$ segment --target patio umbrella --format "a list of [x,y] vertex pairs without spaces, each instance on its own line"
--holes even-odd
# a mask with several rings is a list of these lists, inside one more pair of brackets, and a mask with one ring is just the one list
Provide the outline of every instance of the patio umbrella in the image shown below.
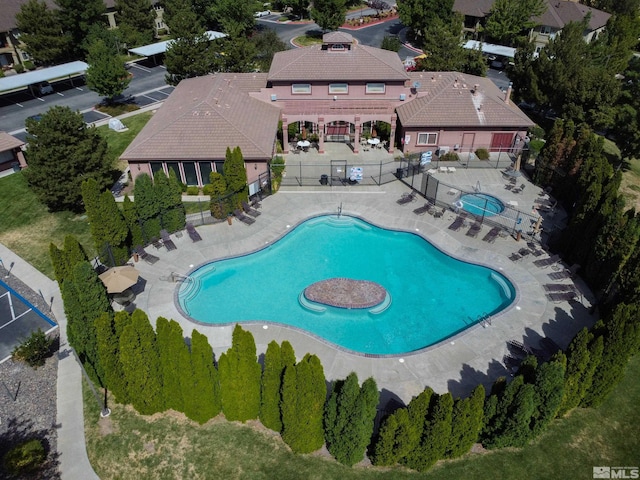
[[114,267],[99,275],[99,277],[107,289],[107,293],[120,293],[136,284],[139,277],[139,273],[133,266],[120,266],[118,267]]

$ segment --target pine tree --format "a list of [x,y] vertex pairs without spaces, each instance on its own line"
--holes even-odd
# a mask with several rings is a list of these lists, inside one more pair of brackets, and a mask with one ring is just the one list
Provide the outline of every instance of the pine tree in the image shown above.
[[406,456],[404,464],[410,468],[420,471],[425,471],[428,469],[440,459],[444,457],[450,441],[452,416],[453,401],[452,394],[448,393],[441,395],[434,394],[431,399],[431,406],[419,445],[411,452]]
[[534,402],[535,406],[531,427],[533,436],[539,435],[556,416],[562,403],[563,393],[565,380],[564,380],[566,365],[566,356],[562,353],[558,353],[549,361],[542,364],[537,368],[534,386],[535,390]]
[[74,269],[77,264],[88,260],[86,253],[74,235],[67,235],[64,240],[63,249],[58,249],[54,244],[50,244],[50,256],[54,269],[54,273],[60,286],[64,280],[71,277]]
[[318,358],[314,355],[307,354],[301,361],[294,366],[290,366],[285,369],[282,390],[282,407],[281,405],[283,427],[282,438],[295,453],[309,453],[321,448],[324,442],[323,421],[323,413],[326,396],[325,378],[322,366]]
[[211,172],[210,177],[210,182],[207,187],[210,197],[210,208],[211,214],[214,218],[223,219],[233,210],[226,202],[226,197],[227,185],[223,175],[217,172]]
[[242,153],[239,146],[232,151],[228,146],[224,164],[224,176],[227,187],[227,193],[232,196],[232,208],[242,208],[241,201],[248,201],[248,191],[246,170]]
[[119,311],[113,316],[108,313],[104,313],[95,320],[95,325],[97,341],[97,348],[99,361],[104,373],[103,376],[105,385],[115,397],[117,402],[124,404],[128,402],[127,389],[120,361],[120,342],[119,333],[120,329],[115,328],[117,323],[126,324],[130,323],[130,316],[128,312],[124,311]]
[[596,364],[591,361],[591,354],[589,346],[593,339],[593,335],[585,327],[574,337],[567,349],[567,364],[564,385],[562,402],[557,415],[562,416],[574,408],[578,406],[590,384]]
[[196,393],[182,389],[184,383],[193,384],[190,350],[185,342],[182,329],[178,323],[173,320],[170,321],[162,317],[158,317],[156,324],[156,336],[159,359],[163,382],[163,394],[165,407],[180,412],[185,412],[185,396],[192,396]]
[[72,41],[70,36],[60,34],[60,27],[56,12],[48,7],[43,0],[30,0],[20,6],[20,10],[16,15],[16,22],[20,35],[20,42],[25,43],[25,49],[34,62],[44,65],[53,65],[67,61]]
[[264,370],[262,375],[261,388],[261,401],[260,420],[264,426],[278,432],[282,431],[282,424],[280,414],[280,409],[282,378],[284,370],[280,345],[276,341],[272,341],[268,344],[264,359]]
[[375,382],[371,377],[363,383],[362,390],[358,385],[358,379],[356,373],[351,373],[345,380],[336,383],[325,408],[325,437],[328,450],[339,462],[349,466],[356,464],[364,458],[365,450],[371,439],[377,404],[379,396]]
[[581,403],[582,406],[591,407],[598,407],[624,376],[624,371],[631,356],[637,352],[640,345],[640,324],[637,320],[640,306],[634,305],[619,304],[603,323],[594,327],[595,335],[603,335],[603,350],[601,360],[594,373],[591,385]]
[[236,420],[244,422],[248,420],[258,418],[260,410],[260,389],[261,367],[257,360],[255,343],[251,333],[244,330],[237,324],[232,335],[232,347],[220,356],[218,368],[219,373],[222,403],[222,409],[227,420],[232,421]]
[[117,51],[117,46],[106,42],[101,38],[92,38],[88,44],[88,52],[87,59],[88,67],[85,74],[86,84],[89,89],[95,92],[100,96],[106,98],[109,102],[113,103],[113,98],[121,94],[128,88],[131,78]]
[[477,440],[482,427],[483,417],[483,407],[485,399],[485,391],[483,385],[479,384],[472,392],[470,396],[464,399],[458,399],[455,401],[452,413],[452,430],[446,456],[450,458],[455,458],[466,454]]
[[154,26],[155,14],[150,4],[149,0],[116,0],[117,19],[118,27],[122,35],[123,39],[129,48],[151,44],[154,38]]
[[220,390],[218,372],[215,367],[213,351],[206,337],[198,332],[197,330],[193,330],[192,336],[191,355],[192,360],[194,384],[195,388],[193,392],[193,401],[185,403],[188,407],[185,412],[188,417],[202,424],[219,414],[221,410]]
[[120,339],[120,360],[128,390],[128,396],[134,408],[143,415],[150,415],[164,410],[163,398],[162,375],[156,341],[156,335],[146,315],[142,310],[136,309],[131,316],[131,323],[124,327]]

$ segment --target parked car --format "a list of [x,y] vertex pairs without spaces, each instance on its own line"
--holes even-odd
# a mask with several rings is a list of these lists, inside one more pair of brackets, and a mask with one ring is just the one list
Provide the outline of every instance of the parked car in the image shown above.
[[266,11],[261,11],[254,13],[254,17],[259,18],[265,16],[271,15],[271,11],[269,10],[264,10]]
[[39,94],[40,96],[49,94],[54,93],[54,90],[50,83],[46,81],[45,81],[33,85],[33,89],[35,90],[36,94]]

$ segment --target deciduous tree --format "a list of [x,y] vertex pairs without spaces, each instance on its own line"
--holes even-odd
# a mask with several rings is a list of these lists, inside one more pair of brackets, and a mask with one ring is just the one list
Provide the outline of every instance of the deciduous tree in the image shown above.
[[336,30],[344,23],[347,10],[345,0],[314,0],[310,14],[315,23],[324,31],[331,31]]
[[25,43],[25,50],[36,63],[44,65],[52,65],[63,62],[69,58],[71,37],[61,34],[56,12],[50,9],[44,1],[38,0],[30,0],[20,6],[20,10],[16,16],[17,27],[20,32],[20,41]]
[[106,98],[109,102],[113,102],[114,97],[121,95],[128,86],[131,80],[131,78],[122,61],[119,57],[115,46],[105,44],[103,40],[99,39],[88,45],[87,61],[88,65],[85,76],[88,88],[94,91],[99,95]]

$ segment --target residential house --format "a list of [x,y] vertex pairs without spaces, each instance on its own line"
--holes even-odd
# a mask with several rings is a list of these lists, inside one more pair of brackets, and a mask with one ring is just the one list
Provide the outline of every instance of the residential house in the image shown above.
[[296,132],[318,135],[318,152],[323,154],[326,142],[349,143],[355,155],[359,154],[360,140],[384,124],[389,136],[388,152],[393,153],[396,148],[411,152],[456,150],[460,152],[471,152],[478,148],[500,151],[522,148],[527,129],[535,124],[509,100],[510,90],[503,92],[488,79],[454,72],[406,72],[397,53],[355,43],[349,33],[332,32],[324,35],[322,44],[276,53],[269,73],[217,74],[182,81],[120,157],[129,162],[132,178],[142,173],[152,174],[161,169],[166,173],[172,168],[187,185],[202,185],[208,183],[209,171],[221,171],[227,148],[240,147],[244,156],[251,194],[258,191],[268,172],[268,165],[275,152],[279,120],[284,134],[284,153],[290,150],[289,125],[295,125]]

